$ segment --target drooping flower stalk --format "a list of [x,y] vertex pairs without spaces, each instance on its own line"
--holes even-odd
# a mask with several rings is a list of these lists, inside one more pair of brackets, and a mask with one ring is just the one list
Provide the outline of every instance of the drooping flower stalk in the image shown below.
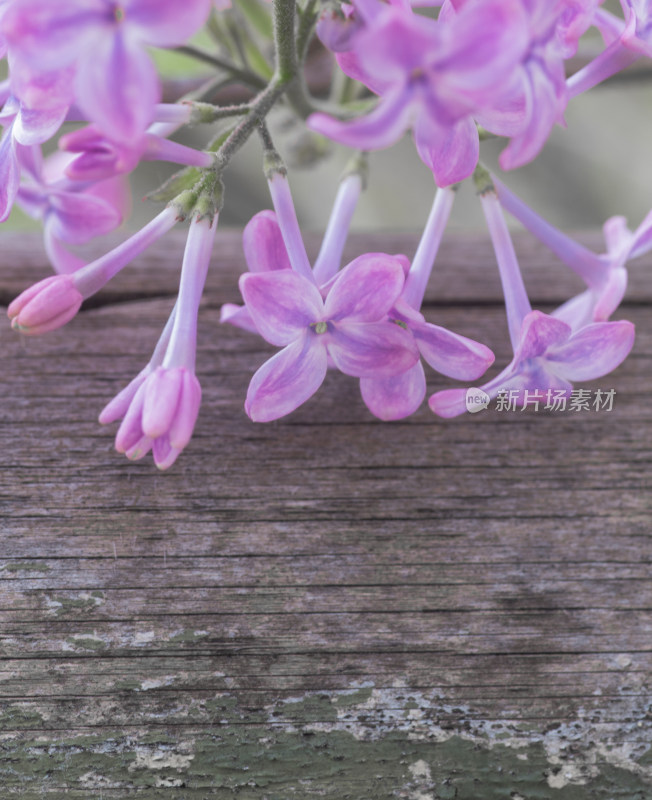
[[323,284],[332,279],[340,268],[342,256],[350,225],[363,185],[363,178],[360,172],[352,172],[344,177],[340,184],[318,255],[313,269],[314,277],[318,284]]
[[455,189],[446,187],[437,190],[432,207],[416,252],[406,279],[406,284],[402,295],[404,300],[415,309],[419,310],[423,301],[427,285],[452,208],[455,198]]
[[525,317],[532,310],[523,281],[513,243],[503,215],[498,197],[486,171],[480,167],[476,172],[476,180],[484,183],[479,187],[480,199],[497,260],[504,295],[508,326],[512,346],[516,349],[520,340],[522,324]]
[[217,218],[205,217],[191,221],[183,260],[178,300],[148,366],[103,410],[99,421],[106,423],[122,418],[122,422],[116,435],[116,449],[134,460],[141,459],[152,449],[155,463],[160,470],[169,468],[190,441],[201,403],[201,388],[195,372],[198,309],[210,261],[217,225]]

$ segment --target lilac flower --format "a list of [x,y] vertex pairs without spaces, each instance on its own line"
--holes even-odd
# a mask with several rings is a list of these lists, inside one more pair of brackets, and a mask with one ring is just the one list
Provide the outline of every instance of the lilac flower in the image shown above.
[[74,95],[81,109],[113,140],[126,141],[142,135],[151,121],[154,108],[160,97],[159,79],[146,47],[173,47],[181,44],[203,25],[210,9],[210,0],[188,0],[181,4],[174,0],[76,0],[67,0],[63,6],[50,0],[22,0],[8,8],[2,20],[2,32],[6,38],[17,70],[33,78],[74,65]]
[[217,224],[216,218],[191,221],[183,262],[178,300],[149,363],[134,380],[107,405],[100,415],[100,423],[107,424],[123,418],[115,440],[116,449],[132,460],[141,459],[152,449],[155,464],[161,469],[169,468],[189,442],[197,419],[201,400],[201,388],[195,373],[196,346],[198,309],[209,265]]
[[43,222],[46,251],[55,270],[64,273],[76,271],[86,263],[68,250],[63,243],[76,245],[85,243],[97,236],[103,235],[113,230],[121,224],[129,202],[128,188],[122,179],[116,178],[93,184],[74,185],[60,174],[66,160],[57,152],[46,161],[45,167],[41,166],[40,152],[37,147],[33,160],[23,168],[27,178],[17,192],[17,203],[28,215]]
[[80,181],[99,180],[132,171],[140,161],[152,161],[157,160],[199,167],[210,167],[215,157],[210,153],[195,149],[150,132],[144,134],[129,141],[115,142],[106,137],[96,125],[90,125],[60,137],[59,145],[62,150],[72,153],[79,154],[68,165],[66,172],[71,179]]
[[343,373],[357,377],[386,376],[403,372],[416,362],[418,353],[410,335],[386,316],[402,290],[404,274],[401,262],[383,254],[366,254],[354,260],[338,275],[324,301],[314,282],[293,271],[283,270],[242,275],[240,279],[241,292],[258,331],[267,341],[284,348],[260,368],[253,377],[248,390],[245,409],[253,421],[270,421],[290,413],[313,395],[324,380],[329,360]]
[[113,250],[71,274],[57,275],[38,282],[18,296],[9,306],[8,313],[14,329],[25,334],[34,334],[46,332],[62,326],[74,317],[83,300],[97,292],[126,265],[177,222],[177,213],[172,207],[168,207],[139,231]]
[[[590,89],[634,63],[642,55],[652,53],[652,44],[646,44],[645,28],[649,25],[644,8],[640,6],[638,15],[631,4],[625,7],[628,13],[626,23],[603,9],[598,9],[594,17],[594,21],[601,31],[606,44],[605,50],[581,69],[572,75],[567,82],[569,96],[574,97]],[[641,19],[637,19],[640,13]]]
[[[243,231],[243,246],[246,263],[251,273],[265,272],[293,268],[293,262],[297,271],[320,284],[325,284],[335,276],[340,267],[345,241],[362,185],[360,174],[351,172],[341,182],[320,250],[313,271],[310,266],[297,221],[287,179],[278,173],[270,179],[270,189],[276,211],[266,210],[254,215]],[[247,307],[234,304],[224,304],[221,310],[221,322],[226,322],[251,332],[258,332]]]
[[83,300],[83,296],[69,274],[46,278],[26,290],[8,305],[7,313],[12,323],[12,328],[26,335],[35,335],[51,331],[62,326],[75,316]]
[[591,322],[606,321],[620,304],[627,286],[627,272],[624,266],[631,253],[644,239],[644,227],[636,235],[627,230],[623,217],[614,217],[606,222],[603,229],[607,248],[607,253],[597,255],[569,237],[542,218],[494,177],[493,181],[501,204],[507,210],[551,250],[586,283],[587,289],[555,310],[552,315],[577,329]]
[[[568,101],[564,60],[575,52],[578,38],[590,24],[597,0],[529,0],[523,3],[529,31],[529,43],[521,60],[502,96],[491,109],[476,115],[477,121],[488,130],[498,135],[511,137],[511,141],[499,158],[502,169],[512,169],[527,163],[535,157],[543,146],[555,124],[563,122],[563,114]],[[448,0],[457,8],[466,8],[469,0]]]
[[527,40],[521,3],[508,0],[469,0],[460,11],[443,22],[416,16],[406,7],[389,6],[379,11],[374,0],[358,1],[355,7],[364,13],[366,25],[352,39],[353,59],[339,59],[340,66],[353,77],[363,80],[381,99],[370,114],[350,122],[341,122],[321,114],[314,114],[307,120],[310,128],[347,145],[366,150],[383,148],[395,143],[407,129],[412,128],[419,156],[432,170],[439,186],[449,185],[469,176],[478,159],[478,135],[472,116],[488,108],[522,57]]
[[43,109],[30,108],[15,97],[8,94],[8,84],[4,83],[0,89],[0,100],[5,100],[0,116],[0,123],[4,128],[0,145],[0,222],[5,221],[11,212],[19,188],[21,175],[21,159],[29,161],[33,158],[28,150],[46,141],[54,135],[64,121],[69,106],[55,104]]
[[[499,266],[505,299],[509,331],[514,354],[510,364],[496,377],[481,387],[492,398],[502,391],[510,391],[521,404],[528,398],[526,392],[536,393],[541,399],[549,389],[569,396],[573,381],[593,380],[610,372],[624,360],[632,348],[634,339],[634,326],[626,321],[590,323],[574,331],[569,324],[541,312],[532,310],[522,280],[511,240],[501,210],[499,200],[493,191],[488,191],[481,198]],[[429,400],[430,409],[442,417],[455,417],[466,410],[466,389],[450,389],[433,394]]]
[[[484,345],[440,326],[426,322],[420,311],[429,277],[453,203],[455,191],[451,189],[439,189],[407,277],[404,289],[390,313],[391,319],[411,333],[422,358],[437,372],[459,380],[474,380],[481,376],[494,361],[494,354]],[[414,413],[422,403],[426,393],[426,379],[423,366],[420,360],[405,372],[387,377],[363,377],[360,382],[361,394],[366,405],[374,415],[384,420],[399,419]]]

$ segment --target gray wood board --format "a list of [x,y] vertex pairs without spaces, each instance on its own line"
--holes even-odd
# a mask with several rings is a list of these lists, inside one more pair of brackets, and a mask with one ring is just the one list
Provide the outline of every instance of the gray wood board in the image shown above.
[[[289,418],[267,425],[251,424],[241,408],[250,375],[273,350],[252,335],[219,324],[219,305],[238,300],[237,276],[244,268],[238,233],[220,231],[201,313],[198,369],[204,400],[193,441],[169,473],[158,473],[149,459],[131,464],[112,450],[113,433],[95,421],[103,405],[145,364],[173,302],[183,245],[183,233],[167,236],[93,299],[66,329],[29,340],[1,327],[0,522],[0,782],[6,797],[147,798],[390,798],[479,800],[531,798],[644,800],[652,795],[652,594],[649,479],[652,423],[652,258],[633,262],[628,297],[616,316],[637,324],[635,351],[617,371],[588,387],[617,390],[610,412],[485,412],[446,423],[423,408],[409,420],[383,424],[368,414],[354,380],[332,373],[318,394]],[[428,319],[485,342],[496,351],[498,370],[510,356],[495,260],[486,236],[447,239],[430,282],[425,312]],[[517,247],[533,302],[546,310],[580,288],[577,280],[531,239],[518,235]],[[4,240],[0,284],[2,303],[48,272],[38,239],[15,235]],[[348,256],[367,250],[414,253],[415,236],[352,236]],[[430,391],[456,384],[430,373]],[[583,239],[599,248],[599,236]]]

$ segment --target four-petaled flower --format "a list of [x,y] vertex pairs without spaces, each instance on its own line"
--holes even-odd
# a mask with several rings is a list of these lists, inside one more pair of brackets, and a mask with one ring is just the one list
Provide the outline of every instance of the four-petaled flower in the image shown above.
[[310,398],[324,381],[329,361],[343,373],[357,377],[385,377],[408,370],[418,360],[418,351],[410,333],[389,319],[388,314],[401,292],[404,280],[404,270],[399,259],[382,254],[367,254],[357,258],[339,273],[331,285],[324,301],[316,284],[290,270],[244,274],[240,280],[240,289],[252,319],[263,338],[283,349],[262,365],[252,378],[244,407],[253,421],[269,421],[286,415]]
[[[515,399],[522,404],[526,391],[537,391],[544,394],[550,389],[562,392],[568,397],[572,390],[572,382],[592,380],[607,374],[616,368],[628,355],[634,343],[634,324],[625,320],[610,322],[592,323],[573,334],[571,327],[562,321],[539,311],[530,311],[523,320],[519,342],[511,362],[500,374],[480,388],[493,398],[500,392],[512,392]],[[457,388],[437,392],[429,398],[431,410],[443,417],[453,417],[466,412],[466,388]]]

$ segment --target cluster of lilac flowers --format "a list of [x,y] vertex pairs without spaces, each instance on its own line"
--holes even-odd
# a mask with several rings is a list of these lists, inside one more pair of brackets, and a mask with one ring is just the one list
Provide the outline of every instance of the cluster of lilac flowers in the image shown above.
[[[195,371],[197,317],[223,198],[223,172],[233,155],[256,130],[261,133],[273,209],[256,214],[244,230],[244,251],[249,271],[239,279],[243,305],[224,305],[221,320],[257,335],[280,350],[254,372],[244,406],[252,421],[267,422],[289,414],[317,392],[329,368],[359,379],[362,399],[374,416],[391,421],[413,414],[426,399],[426,367],[465,384],[478,381],[495,360],[489,347],[426,320],[420,310],[459,182],[474,178],[502,280],[513,359],[481,388],[492,398],[506,392],[518,398],[550,390],[570,397],[574,382],[595,380],[616,368],[633,348],[634,330],[630,321],[610,321],[627,288],[626,262],[652,248],[652,212],[633,233],[619,216],[605,222],[605,253],[595,254],[550,225],[479,164],[480,142],[487,135],[506,138],[499,164],[505,172],[530,162],[540,151],[571,100],[641,58],[652,57],[652,0],[621,0],[622,17],[606,11],[599,0],[353,0],[320,7],[319,0],[277,0],[259,5],[255,26],[248,26],[247,5],[217,0],[66,0],[0,0],[0,44],[10,75],[0,86],[0,220],[6,220],[15,204],[43,223],[45,250],[55,273],[20,294],[7,309],[13,329],[29,336],[53,330],[72,320],[83,302],[177,223],[189,222],[178,297],[148,365],[101,411],[101,423],[119,422],[115,448],[135,460],[151,450],[157,467],[168,468],[189,442],[200,409],[201,390]],[[342,267],[345,241],[362,187],[364,153],[392,146],[408,131],[436,186],[434,202],[414,256],[366,252]],[[317,260],[310,264],[300,231],[285,170],[265,124],[265,117],[280,103],[290,108],[313,131],[361,152],[339,188]],[[584,281],[586,290],[550,313],[531,308],[503,212],[511,214]],[[130,197],[124,177],[143,160],[165,160],[185,167],[159,194],[169,203],[147,225],[106,254],[86,264],[76,247],[119,227],[127,215]],[[178,48],[217,69],[211,88],[238,82],[249,96],[236,106],[185,98],[163,104],[161,83],[150,49]],[[310,96],[301,70],[315,32],[346,77],[348,95],[327,104]],[[600,54],[567,79],[567,63],[587,29],[597,28],[605,45]],[[434,414],[448,418],[465,412],[466,386],[434,392],[426,401]],[[201,151],[169,139],[185,125],[227,122]],[[203,29],[212,37],[213,50],[201,49],[188,40]]]

